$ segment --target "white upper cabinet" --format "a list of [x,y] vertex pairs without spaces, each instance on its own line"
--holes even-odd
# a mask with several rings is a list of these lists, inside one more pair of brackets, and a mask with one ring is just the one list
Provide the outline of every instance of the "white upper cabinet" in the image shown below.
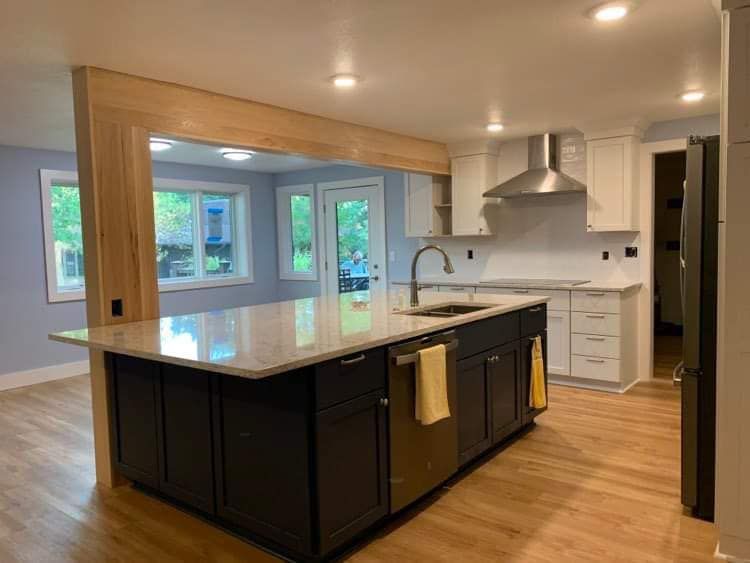
[[442,236],[451,235],[451,201],[450,177],[410,173],[406,173],[404,177],[405,185],[405,236],[410,237],[421,237]]
[[487,235],[491,233],[486,216],[486,209],[489,202],[482,194],[495,185],[497,173],[497,156],[489,154],[478,154],[474,155],[456,157],[451,160],[452,184],[452,235]]
[[731,119],[725,121],[723,133],[726,143],[750,142],[750,6],[726,12],[723,19],[724,35],[723,56],[725,63],[722,69],[722,87],[724,116],[730,115]]
[[638,231],[638,169],[640,146],[639,136],[627,135],[598,138],[587,135],[587,230],[591,232],[614,231]]

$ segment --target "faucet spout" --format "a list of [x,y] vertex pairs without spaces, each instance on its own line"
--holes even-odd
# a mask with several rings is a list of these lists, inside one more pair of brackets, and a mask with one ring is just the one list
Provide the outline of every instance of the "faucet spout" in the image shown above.
[[453,274],[455,271],[451,261],[447,253],[439,246],[430,244],[422,247],[416,251],[413,257],[411,265],[410,296],[410,304],[413,308],[419,305],[418,292],[419,285],[418,284],[416,271],[418,260],[422,253],[431,249],[440,252],[443,256],[444,262],[443,267],[443,271],[448,274]]

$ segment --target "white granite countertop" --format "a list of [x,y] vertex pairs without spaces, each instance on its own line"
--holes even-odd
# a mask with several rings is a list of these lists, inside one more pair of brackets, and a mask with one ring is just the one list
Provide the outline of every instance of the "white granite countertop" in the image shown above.
[[253,379],[257,379],[384,345],[401,341],[547,302],[549,298],[537,296],[477,294],[449,294],[425,291],[420,292],[421,307],[449,303],[467,303],[488,304],[490,308],[450,318],[411,316],[392,311],[398,300],[398,293],[364,292],[311,298],[193,314],[50,334],[49,339],[81,346]]
[[[512,287],[545,290],[594,291],[607,291],[624,292],[640,288],[642,284],[640,282],[622,281],[592,281],[579,285],[574,286],[568,285],[554,285],[544,284],[536,285],[532,283],[516,286],[512,286],[507,284],[495,283],[489,280],[480,280],[456,277],[452,275],[446,275],[444,276],[427,276],[419,278],[420,284],[430,284],[450,286],[496,287],[501,288]],[[391,281],[395,284],[408,285],[409,281],[400,279]]]

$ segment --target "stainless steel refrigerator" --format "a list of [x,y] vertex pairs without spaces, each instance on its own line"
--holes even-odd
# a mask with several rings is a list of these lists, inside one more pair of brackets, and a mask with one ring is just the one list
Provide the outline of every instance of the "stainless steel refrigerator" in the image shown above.
[[682,502],[697,517],[708,520],[714,519],[716,403],[716,357],[718,270],[719,136],[709,137],[689,137],[681,230],[680,258],[683,317],[683,353],[681,369],[676,371],[681,381],[682,403]]

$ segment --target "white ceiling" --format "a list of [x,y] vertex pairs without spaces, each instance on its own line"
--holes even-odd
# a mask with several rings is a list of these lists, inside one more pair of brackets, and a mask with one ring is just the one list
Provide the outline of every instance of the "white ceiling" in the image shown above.
[[251,159],[243,161],[232,161],[224,158],[220,153],[221,147],[182,141],[173,140],[173,147],[167,150],[158,152],[152,151],[152,159],[158,161],[210,166],[243,170],[266,173],[276,173],[310,169],[332,165],[337,163],[289,155],[256,152]]
[[[79,65],[92,65],[192,86],[441,141],[458,141],[486,136],[483,125],[492,118],[508,124],[500,139],[574,128],[585,122],[637,118],[654,121],[714,113],[719,107],[720,28],[711,0],[639,0],[639,8],[623,21],[603,26],[585,15],[599,0],[307,0],[130,0],[37,0],[29,2],[5,2],[0,20],[0,143],[70,150],[74,148],[70,70]],[[336,72],[355,72],[365,80],[353,91],[335,91],[325,79]],[[676,98],[682,90],[704,88],[709,94],[703,102],[688,106]]]

